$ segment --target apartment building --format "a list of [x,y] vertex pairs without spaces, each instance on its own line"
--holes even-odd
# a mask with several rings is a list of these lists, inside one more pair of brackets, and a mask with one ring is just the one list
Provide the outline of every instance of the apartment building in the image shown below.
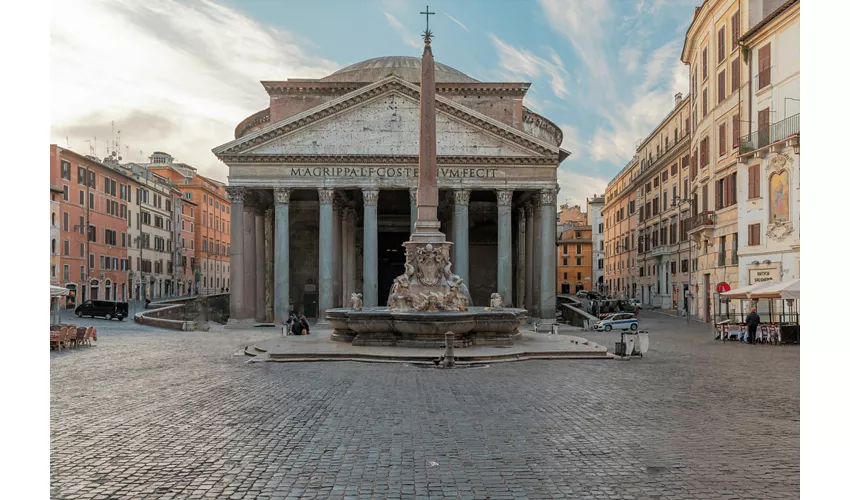
[[688,289],[688,243],[681,221],[688,217],[689,203],[683,203],[690,186],[690,181],[687,177],[690,159],[690,111],[689,100],[676,93],[673,109],[641,143],[637,151],[637,158],[640,163],[640,170],[631,186],[637,193],[638,218],[637,243],[638,297],[645,304],[664,309],[677,309],[685,304],[684,296]]
[[591,226],[582,221],[575,223],[568,223],[564,230],[560,232],[558,240],[558,281],[558,288],[560,294],[573,294],[581,290],[592,290],[593,284],[592,280],[593,270],[593,243]]
[[691,214],[685,224],[687,233],[693,241],[691,292],[693,296],[691,312],[706,321],[711,321],[713,312],[720,304],[720,291],[738,287],[738,170],[738,152],[741,124],[743,94],[740,90],[744,68],[743,53],[739,44],[742,26],[746,23],[748,2],[734,0],[706,1],[696,12],[687,32],[681,58],[690,70],[692,120],[690,179]]
[[586,200],[586,210],[588,223],[591,227],[592,251],[592,277],[593,289],[597,291],[601,291],[604,284],[604,219],[602,215],[602,210],[605,201],[604,197],[594,194],[593,197]]
[[[146,166],[149,170],[173,181],[178,187],[184,200],[191,202],[188,206],[190,213],[195,215],[193,220],[185,219],[190,226],[194,240],[189,244],[194,256],[187,258],[187,264],[191,266],[191,259],[194,258],[194,282],[193,289],[202,294],[223,292],[230,289],[230,204],[222,183],[198,174],[196,169],[183,163],[176,162],[167,152],[155,152]],[[181,254],[180,262],[184,261]]]
[[636,243],[638,226],[637,209],[637,185],[635,181],[640,174],[641,164],[636,154],[632,159],[607,186],[604,195],[605,202],[600,212],[603,218],[604,264],[604,285],[601,291],[606,294],[621,298],[638,298],[637,261],[637,247]]
[[738,177],[743,181],[738,184],[738,233],[741,237],[737,263],[740,286],[772,281],[788,281],[800,278],[800,1],[784,1],[777,7],[775,2],[749,1],[747,30],[739,39],[742,56],[747,63],[741,91],[744,115],[749,118],[742,129],[738,154]]
[[195,212],[198,208],[198,204],[185,198],[181,198],[179,205],[178,235],[177,239],[179,256],[178,279],[179,293],[182,295],[190,295],[197,292],[197,286],[200,279],[200,273],[196,277],[195,236]]
[[50,189],[51,216],[50,227],[51,249],[50,251],[51,259],[50,267],[51,285],[60,285],[61,264],[60,251],[61,244],[60,233],[60,221],[61,219],[60,200],[63,194],[63,190],[51,184]]
[[72,308],[80,301],[91,299],[110,300],[125,300],[129,298],[128,226],[132,194],[138,184],[118,167],[102,162],[96,158],[82,155],[54,144],[50,148],[50,170],[51,184],[62,191],[59,208],[61,215],[59,231],[61,271],[59,283],[71,292],[66,299],[66,307]]

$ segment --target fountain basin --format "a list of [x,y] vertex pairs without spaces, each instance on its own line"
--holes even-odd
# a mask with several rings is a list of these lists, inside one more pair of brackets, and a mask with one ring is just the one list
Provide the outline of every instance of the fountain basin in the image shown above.
[[520,338],[519,326],[525,321],[528,312],[523,309],[507,308],[500,311],[490,311],[482,307],[473,307],[464,312],[396,312],[384,307],[356,309],[340,308],[326,310],[327,320],[334,330],[331,337],[335,341],[350,342],[354,345],[367,346],[443,347],[445,343],[445,333],[450,331],[455,333],[455,347],[475,345],[511,345]]

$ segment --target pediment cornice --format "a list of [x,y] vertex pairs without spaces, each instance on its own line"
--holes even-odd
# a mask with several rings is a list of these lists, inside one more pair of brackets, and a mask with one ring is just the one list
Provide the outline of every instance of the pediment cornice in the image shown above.
[[[219,158],[229,164],[343,164],[377,164],[418,165],[418,155],[290,155],[268,154],[252,155],[230,154],[220,154]],[[456,156],[443,155],[437,157],[437,165],[556,165],[558,161],[558,155],[551,155],[535,157],[519,156],[486,156],[478,155]]]
[[[278,138],[389,93],[397,93],[418,101],[420,88],[395,76],[391,76],[333,100],[251,133],[216,148],[211,151],[222,159],[227,156],[247,153],[251,149]],[[454,102],[437,94],[435,98],[437,110],[473,126],[483,131],[514,143],[540,156],[557,156],[560,152],[559,148]]]

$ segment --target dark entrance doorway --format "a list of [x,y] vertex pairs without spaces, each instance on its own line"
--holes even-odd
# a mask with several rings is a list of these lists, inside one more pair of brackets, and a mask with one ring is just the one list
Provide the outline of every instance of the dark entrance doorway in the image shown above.
[[561,287],[561,293],[564,294],[569,294],[570,292],[570,285],[568,284],[562,284]]
[[378,237],[378,306],[386,306],[389,292],[395,278],[404,273],[405,253],[403,243],[408,240],[409,236],[406,232],[379,232]]

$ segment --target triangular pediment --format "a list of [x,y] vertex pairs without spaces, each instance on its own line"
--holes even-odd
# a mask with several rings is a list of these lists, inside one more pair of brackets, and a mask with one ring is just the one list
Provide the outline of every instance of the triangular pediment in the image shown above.
[[[285,155],[320,155],[417,156],[419,151],[419,88],[396,77],[389,77],[323,105],[257,131],[212,150],[217,156],[231,159],[235,156],[248,160],[250,156]],[[442,97],[437,95],[437,156],[539,158],[556,157],[560,150],[556,147]]]

